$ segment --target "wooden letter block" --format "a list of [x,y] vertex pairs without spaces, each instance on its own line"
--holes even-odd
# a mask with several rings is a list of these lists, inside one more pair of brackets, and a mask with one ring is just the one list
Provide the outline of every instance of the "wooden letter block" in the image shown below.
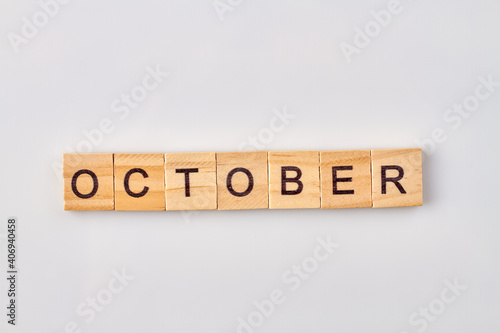
[[113,165],[113,154],[63,154],[64,201],[64,210],[114,210]]
[[165,194],[165,183],[164,154],[114,154],[114,161],[115,191],[115,210],[128,211],[160,211],[166,209]]
[[268,195],[267,152],[263,151],[256,152],[216,153],[217,164],[218,210],[224,210],[249,209],[263,209],[268,208]]
[[212,210],[217,209],[217,191],[216,168],[216,162],[215,153],[209,152],[207,153],[169,153],[165,154],[166,203],[166,210]]
[[422,185],[422,170],[421,149],[384,149],[380,150],[371,150],[372,166],[372,193],[373,207],[390,207],[413,206],[420,206],[423,204]]
[[321,175],[321,209],[342,208],[372,207],[372,203],[371,194],[372,190],[371,181],[371,165],[370,150],[358,150],[354,151],[325,151],[320,153]]
[[319,155],[319,151],[292,151],[288,152],[268,152],[269,174],[269,208],[274,209],[297,208],[320,208]]

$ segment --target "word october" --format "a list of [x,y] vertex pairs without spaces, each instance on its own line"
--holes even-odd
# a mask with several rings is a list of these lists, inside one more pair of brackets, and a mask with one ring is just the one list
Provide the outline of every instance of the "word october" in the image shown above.
[[328,209],[336,208],[422,206],[422,176],[421,149],[382,149],[376,150],[334,151],[244,152],[212,153],[120,154],[103,153],[99,154],[64,154],[63,165],[65,210],[106,210],[129,211],[267,209],[316,208]]

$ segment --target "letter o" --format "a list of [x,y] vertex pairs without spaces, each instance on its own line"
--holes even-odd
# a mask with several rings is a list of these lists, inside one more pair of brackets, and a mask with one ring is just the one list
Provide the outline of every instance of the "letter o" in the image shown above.
[[[45,12],[41,11],[37,11],[33,16],[33,22],[36,26],[40,27],[44,27],[48,23],[49,19],[48,15]],[[39,18],[43,19],[41,20],[41,22]]]
[[131,92],[132,98],[137,102],[141,102],[145,100],[147,96],[147,93],[145,89],[141,86],[137,86],[133,88]]
[[258,134],[258,136],[261,142],[264,143],[269,143],[273,140],[274,136],[274,134],[272,130],[268,128],[263,128]]
[[[226,185],[229,192],[233,195],[238,197],[242,197],[248,195],[253,189],[254,184],[254,180],[252,175],[250,171],[248,169],[239,167],[241,168],[235,168],[231,170],[228,174],[226,182]],[[248,186],[246,190],[242,192],[238,192],[233,189],[232,182],[232,178],[236,172],[242,172],[246,174],[249,180]]]
[[479,106],[479,102],[477,98],[474,96],[468,96],[464,101],[463,103],[466,110],[469,111],[475,111],[477,110]]
[[[248,322],[251,326],[255,328],[260,327],[263,323],[264,322],[264,318],[262,314],[260,312],[255,311],[251,313],[250,313],[248,317]],[[255,318],[255,320],[252,319]]]
[[[102,289],[98,294],[96,298],[102,305],[106,305],[110,303],[111,303],[113,297],[112,293],[108,290],[106,289]],[[105,298],[102,297],[105,296]]]
[[318,266],[318,262],[315,258],[311,257],[308,257],[303,260],[302,265],[303,268],[306,272],[311,273],[317,270]]
[[[368,36],[373,37],[378,36],[381,30],[381,26],[375,21],[370,21],[366,24],[365,29],[365,31]],[[375,30],[371,29],[371,27],[375,28]]]
[[[92,197],[97,193],[98,187],[98,180],[96,174],[90,170],[86,169],[83,169],[78,171],[73,175],[71,185],[73,193],[78,197],[83,199],[87,199]],[[93,181],[93,188],[91,192],[87,194],[83,194],[78,191],[77,186],[77,181],[78,177],[83,174],[87,174],[91,176]]]
[[433,314],[438,315],[444,312],[445,308],[445,306],[444,302],[440,299],[435,299],[430,302],[429,307],[430,310]]

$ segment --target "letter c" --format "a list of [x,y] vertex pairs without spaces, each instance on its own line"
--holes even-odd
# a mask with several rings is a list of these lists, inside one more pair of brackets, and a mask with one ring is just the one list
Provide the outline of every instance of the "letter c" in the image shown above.
[[134,173],[140,173],[144,178],[148,178],[148,175],[145,170],[144,170],[140,168],[133,168],[127,172],[124,178],[124,187],[127,194],[131,196],[136,198],[143,197],[148,192],[149,188],[149,187],[145,186],[141,192],[137,193],[131,191],[129,186],[129,182],[130,176]]

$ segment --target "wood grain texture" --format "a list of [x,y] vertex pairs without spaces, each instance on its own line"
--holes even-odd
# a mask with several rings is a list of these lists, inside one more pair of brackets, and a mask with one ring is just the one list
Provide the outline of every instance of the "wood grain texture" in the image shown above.
[[[269,209],[300,208],[320,208],[319,154],[319,151],[294,151],[280,152],[268,152],[269,174]],[[286,179],[299,177],[298,173],[302,173],[297,181],[286,181]],[[282,169],[287,167],[287,170]]]
[[[372,193],[371,178],[371,163],[370,150],[353,150],[349,151],[320,151],[321,186],[321,209],[372,207],[371,191]],[[334,174],[336,180],[334,183]]]
[[[166,210],[212,210],[217,209],[217,191],[216,168],[216,160],[214,151],[204,153],[169,153],[165,154],[166,203]],[[186,190],[186,177],[188,177],[189,185]]]
[[[63,154],[63,161],[64,197],[64,210],[114,210],[113,165],[113,154]],[[82,196],[91,196],[87,198],[78,197],[72,188],[72,184],[74,176],[75,178],[74,185],[78,194]],[[92,173],[95,174],[96,182],[92,179]],[[79,170],[81,174],[75,175]]]
[[[164,154],[114,154],[114,161],[115,191],[115,210],[126,211],[160,211],[166,209],[165,194],[165,177]],[[130,194],[126,192],[125,184],[127,173],[130,173],[128,180]],[[138,172],[142,169],[145,174]],[[137,171],[131,173],[135,169]]]
[[[413,206],[421,206],[423,203],[422,180],[422,168],[421,149],[383,149],[379,150],[371,150],[372,162],[372,193],[373,207],[390,207]],[[386,182],[382,180],[385,173]]]
[[[259,151],[257,152],[243,152],[221,153],[216,153],[217,166],[218,210],[224,210],[249,209],[263,209],[268,208],[268,184],[267,161],[267,151]],[[245,172],[241,171],[234,172],[234,170],[247,169],[253,179],[253,186],[250,190],[249,183],[249,177]],[[231,189],[228,185],[228,176],[232,170],[234,173],[231,179]],[[233,192],[244,194],[243,196],[236,196],[230,192],[230,188]],[[244,193],[249,191],[249,194]]]

